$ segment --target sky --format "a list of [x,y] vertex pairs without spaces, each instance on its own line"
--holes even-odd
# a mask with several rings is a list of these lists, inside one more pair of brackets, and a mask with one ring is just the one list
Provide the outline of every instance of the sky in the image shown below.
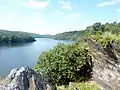
[[22,31],[35,33],[42,34],[55,34],[65,32],[67,31],[82,30],[96,22],[106,23],[107,22],[115,22],[113,21],[119,22],[120,20],[120,0],[0,0],[0,29],[2,29],[14,31]]

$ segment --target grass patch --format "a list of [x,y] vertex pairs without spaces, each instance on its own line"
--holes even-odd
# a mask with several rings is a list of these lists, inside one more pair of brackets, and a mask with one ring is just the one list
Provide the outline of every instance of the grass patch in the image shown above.
[[99,85],[98,85],[93,81],[89,82],[85,82],[79,83],[70,83],[69,86],[63,86],[65,85],[61,86],[59,86],[58,85],[57,90],[100,90]]
[[0,77],[0,85],[4,84],[5,85],[10,83],[10,81],[8,79],[7,81],[5,77]]

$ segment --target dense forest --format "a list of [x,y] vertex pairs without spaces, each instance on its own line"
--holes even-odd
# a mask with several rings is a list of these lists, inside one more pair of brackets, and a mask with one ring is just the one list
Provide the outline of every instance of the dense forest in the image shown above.
[[0,43],[19,43],[28,42],[32,42],[36,40],[29,34],[30,33],[16,31],[10,31],[4,30],[0,30]]

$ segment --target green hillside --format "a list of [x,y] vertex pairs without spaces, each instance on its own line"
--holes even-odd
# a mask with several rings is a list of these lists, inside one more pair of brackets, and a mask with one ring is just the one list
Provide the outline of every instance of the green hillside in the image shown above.
[[19,43],[28,42],[32,42],[36,40],[30,35],[29,34],[29,33],[17,31],[12,31],[4,30],[0,30],[0,43]]
[[95,23],[93,25],[89,26],[84,30],[77,31],[63,32],[65,33],[56,34],[54,37],[54,39],[58,39],[59,41],[59,39],[64,40],[78,40],[82,38],[84,36],[88,35],[89,34],[93,34],[93,35],[97,32],[101,33],[110,32],[112,34],[119,34],[120,32],[120,23],[115,22],[111,23],[108,23],[102,24],[99,22]]

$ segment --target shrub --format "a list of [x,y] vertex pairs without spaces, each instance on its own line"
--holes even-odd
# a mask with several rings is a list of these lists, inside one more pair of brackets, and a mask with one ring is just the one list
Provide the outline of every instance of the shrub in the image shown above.
[[92,69],[93,66],[91,56],[87,53],[89,53],[88,50],[83,47],[82,47],[78,44],[69,44],[71,45],[58,44],[57,46],[47,52],[43,52],[40,56],[38,60],[36,67],[35,65],[35,70],[39,72],[41,72],[47,77],[49,82],[50,82],[54,85],[62,85],[66,84],[65,85],[69,83],[70,82],[83,80],[88,79],[91,77],[91,73]]

